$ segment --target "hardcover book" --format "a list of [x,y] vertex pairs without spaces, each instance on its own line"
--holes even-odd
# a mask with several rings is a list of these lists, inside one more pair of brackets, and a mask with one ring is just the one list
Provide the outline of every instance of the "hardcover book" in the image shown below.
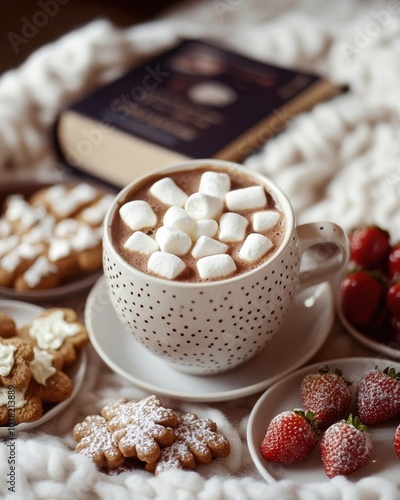
[[279,131],[297,114],[342,91],[338,86],[318,76],[282,68],[254,60],[201,40],[184,40],[175,47],[132,69],[120,78],[100,88],[60,113],[55,130],[57,146],[65,162],[73,168],[120,188],[139,175],[159,167],[188,159],[205,158],[216,158],[239,162],[254,152]]

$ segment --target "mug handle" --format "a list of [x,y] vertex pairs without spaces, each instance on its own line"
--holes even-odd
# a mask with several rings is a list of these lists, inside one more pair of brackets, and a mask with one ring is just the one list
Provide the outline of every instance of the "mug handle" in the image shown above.
[[330,279],[344,270],[349,260],[349,245],[347,236],[343,229],[339,226],[331,222],[325,221],[323,222],[313,222],[300,225],[296,228],[298,239],[300,261],[299,278],[299,288],[301,289]]

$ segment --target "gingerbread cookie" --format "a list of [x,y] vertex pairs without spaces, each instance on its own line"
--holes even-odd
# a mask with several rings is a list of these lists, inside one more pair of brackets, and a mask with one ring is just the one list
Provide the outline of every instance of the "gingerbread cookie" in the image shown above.
[[92,459],[99,468],[115,469],[124,463],[125,458],[119,448],[117,443],[113,437],[107,426],[108,422],[105,418],[99,415],[87,416],[84,421],[75,425],[73,429],[73,436],[77,443],[75,450],[79,453],[87,456]]
[[102,227],[105,214],[114,196],[85,183],[71,185],[59,184],[40,189],[27,200],[20,194],[11,195],[6,198],[0,222],[0,286],[10,287],[20,291],[43,290],[56,287],[82,275],[82,273],[91,273],[102,268]]
[[11,226],[13,234],[20,236],[24,234],[30,229],[45,215],[45,211],[43,207],[33,207],[25,200],[23,196],[18,194],[8,196],[5,202],[5,207],[4,218]]
[[12,317],[4,313],[0,312],[0,337],[3,338],[9,338],[15,336],[17,332],[17,330],[15,322]]
[[[11,421],[14,425],[24,422],[31,422],[40,418],[47,409],[49,404],[56,404],[67,399],[73,392],[73,382],[69,375],[63,371],[64,367],[71,364],[77,357],[77,353],[88,339],[87,332],[79,320],[75,311],[68,308],[54,308],[45,310],[38,314],[30,324],[18,329],[13,318],[6,314],[0,312],[0,381],[0,425],[4,425]],[[43,344],[50,347],[42,349]]]
[[30,363],[30,367],[32,375],[32,379],[31,383],[35,391],[35,395],[44,403],[58,403],[68,398],[72,393],[73,387],[73,383],[69,376],[60,370],[62,363],[62,358],[59,356],[55,356],[50,353],[35,346],[33,349],[34,353],[34,358]]
[[92,228],[101,227],[102,224],[107,211],[113,200],[114,196],[110,194],[105,194],[77,214],[76,214],[75,218],[90,225]]
[[84,325],[80,322],[77,314],[73,309],[67,308],[52,308],[44,311],[37,315],[35,319],[30,324],[26,325],[19,330],[19,335],[23,338],[28,339],[33,342],[36,346],[49,352],[56,358],[61,358],[63,361],[62,366],[69,366],[76,361],[78,352],[88,341],[88,334]]
[[60,283],[60,278],[57,267],[49,261],[49,259],[44,255],[42,255],[36,259],[30,267],[22,274],[17,276],[14,282],[14,288],[21,291],[36,290],[42,290],[57,287]]
[[20,423],[27,422],[31,422],[39,419],[43,414],[43,408],[42,403],[39,397],[35,392],[35,388],[30,384],[22,390],[15,389],[13,386],[4,387],[0,387],[0,425],[8,425],[12,422],[13,426]]
[[[156,474],[168,469],[193,469],[199,464],[210,464],[214,458],[229,456],[230,450],[230,443],[222,434],[217,432],[217,424],[209,419],[200,419],[194,414],[177,415],[173,410],[164,408],[157,396],[153,395],[138,402],[122,400],[111,402],[102,409],[101,416],[91,416],[86,418],[84,422],[75,426],[73,434],[78,444],[75,450],[91,457],[100,468],[112,469],[113,474],[129,470],[139,465]],[[112,462],[105,456],[110,454]],[[115,465],[121,460],[121,466]]]
[[20,243],[18,246],[3,257],[0,262],[0,286],[11,286],[19,276],[24,274],[45,251],[45,246],[41,244],[32,245],[28,243]]
[[118,444],[119,448],[125,457],[136,457],[142,461],[149,463],[155,462],[159,458],[162,448],[171,444],[174,440],[174,428],[177,424],[177,417],[174,411],[163,407],[158,397],[153,395],[138,402],[121,402],[113,403],[104,407],[101,413],[108,421],[108,428],[112,433],[115,440]]
[[30,198],[30,202],[35,206],[45,206],[47,210],[59,220],[74,216],[75,214],[84,209],[99,198],[101,194],[100,191],[89,184],[83,182],[76,185],[70,185],[58,184],[41,190],[36,193]]
[[0,339],[0,386],[6,387],[11,386],[17,390],[22,390],[27,387],[31,378],[30,362],[33,358],[33,348],[30,342],[16,337],[4,338]]
[[54,231],[55,238],[51,241],[48,253],[50,261],[58,267],[60,272],[63,277],[74,274],[78,271],[90,272],[101,267],[102,249],[102,231],[97,228],[93,228],[89,225],[74,219],[65,219],[57,224]]
[[230,452],[230,446],[228,440],[221,434],[217,432],[217,425],[212,421],[208,419],[200,419],[194,414],[189,413],[178,416],[178,424],[175,430],[175,441],[169,446],[162,449],[159,459],[155,462],[146,465],[146,470],[153,472],[157,474],[165,470],[174,469],[194,469],[197,464],[210,464],[214,458],[228,456]]
[[43,413],[43,403],[58,403],[66,399],[72,394],[73,384],[69,376],[59,370],[62,363],[62,358],[54,358],[51,354],[36,347],[28,340],[13,337],[8,339],[1,339],[0,344],[0,381],[3,386],[0,389],[0,425],[7,424],[8,414],[11,410],[15,424],[34,421],[41,417]]

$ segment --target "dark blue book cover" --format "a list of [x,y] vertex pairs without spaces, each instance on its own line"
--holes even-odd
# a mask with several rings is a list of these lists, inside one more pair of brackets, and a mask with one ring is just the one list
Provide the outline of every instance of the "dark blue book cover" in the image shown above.
[[[263,145],[268,138],[278,132],[295,114],[317,102],[338,92],[338,88],[317,76],[286,69],[260,62],[200,40],[184,40],[179,45],[133,69],[120,78],[94,92],[61,114],[57,134],[60,148],[69,163],[77,167],[121,185],[132,178],[129,172],[129,158],[122,159],[115,148],[115,162],[108,167],[99,163],[111,153],[113,135],[121,132],[123,143],[120,148],[130,150],[132,164],[135,159],[135,150],[145,170],[186,158],[218,158],[240,161]],[[82,118],[80,133],[71,133],[72,124],[62,125],[67,116]],[[145,165],[147,148],[149,164]],[[117,172],[120,168],[125,172],[121,176]]]

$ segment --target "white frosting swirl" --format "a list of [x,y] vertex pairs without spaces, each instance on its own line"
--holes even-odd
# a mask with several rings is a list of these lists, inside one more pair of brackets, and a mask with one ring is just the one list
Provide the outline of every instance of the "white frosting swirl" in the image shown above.
[[[13,396],[12,403],[13,401],[12,408],[23,408],[27,402],[24,397],[25,395],[25,388],[23,391],[17,390],[13,390],[12,394]],[[9,388],[5,387],[0,387],[0,406],[9,405],[10,399]]]
[[34,347],[34,359],[30,363],[30,367],[32,374],[33,378],[40,384],[45,385],[48,378],[52,376],[57,370],[52,366],[52,362],[55,357],[50,353],[37,347]]
[[11,371],[14,364],[14,353],[17,349],[17,347],[11,344],[6,344],[0,343],[0,376],[8,376]]
[[38,346],[42,349],[59,349],[63,344],[66,338],[76,335],[80,331],[80,326],[76,323],[69,323],[64,320],[64,313],[62,310],[58,310],[49,315],[41,318],[36,318],[32,323],[29,332],[30,336],[36,339]]

